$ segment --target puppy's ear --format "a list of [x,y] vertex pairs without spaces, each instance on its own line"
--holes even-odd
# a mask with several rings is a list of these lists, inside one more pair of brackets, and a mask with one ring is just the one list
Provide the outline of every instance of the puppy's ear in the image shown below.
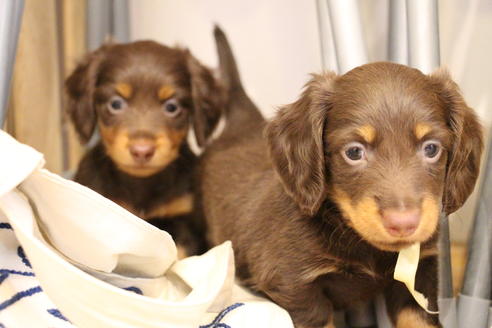
[[444,69],[439,69],[430,76],[431,80],[435,83],[437,92],[439,96],[445,104],[448,117],[448,125],[452,131],[453,137],[452,149],[450,151],[448,159],[443,201],[444,210],[446,214],[452,213],[461,207],[473,190],[479,173],[481,156],[483,147],[482,132],[482,128],[473,110],[465,103],[458,86],[451,78],[448,72]]
[[72,121],[78,134],[79,138],[82,143],[87,143],[93,134],[96,122],[96,112],[94,106],[94,95],[100,63],[102,62],[109,45],[105,45],[97,50],[87,55],[81,63],[77,66],[72,74],[65,80],[66,96],[66,110]]
[[318,210],[326,196],[326,184],[323,139],[323,133],[327,112],[331,105],[331,96],[333,92],[333,85],[336,77],[336,73],[327,73],[323,75],[314,75],[307,85],[299,100],[289,105],[280,108],[276,116],[266,127],[266,135],[268,142],[270,154],[274,167],[286,191],[295,201],[303,213],[307,215],[314,215]]
[[187,65],[190,77],[191,92],[194,110],[192,117],[194,130],[198,145],[202,148],[206,143],[208,138],[216,127],[222,113],[224,104],[224,91],[220,84],[214,77],[211,71],[200,63],[187,50]]

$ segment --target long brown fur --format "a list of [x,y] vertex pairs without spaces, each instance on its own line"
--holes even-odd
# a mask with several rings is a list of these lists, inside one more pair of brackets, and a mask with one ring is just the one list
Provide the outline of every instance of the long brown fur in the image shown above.
[[[238,276],[244,284],[270,298],[288,311],[297,327],[319,328],[331,324],[334,309],[346,309],[383,291],[393,324],[407,328],[409,320],[431,327],[439,327],[437,316],[428,314],[418,306],[403,284],[392,279],[398,250],[417,242],[422,244],[422,254],[416,279],[416,288],[429,298],[431,309],[437,310],[437,274],[436,253],[437,225],[441,208],[447,215],[461,206],[472,190],[478,175],[482,144],[481,128],[472,109],[466,105],[455,83],[442,70],[427,76],[417,70],[391,63],[374,63],[359,67],[341,76],[331,73],[314,75],[297,101],[280,109],[271,122],[250,121],[251,115],[229,115],[244,119],[233,124],[256,127],[230,133],[219,139],[206,150],[200,162],[199,199],[209,226],[209,239],[214,245],[232,239]],[[418,226],[412,228],[409,234],[395,235],[387,224],[392,222],[394,213],[417,217]],[[349,163],[345,157],[347,146],[354,142],[364,146],[366,159],[355,166]],[[441,150],[433,162],[426,156],[424,142],[437,141]],[[256,108],[229,103],[228,111],[256,113]]]
[[[204,237],[204,225],[193,215],[192,180],[196,159],[187,141],[187,135],[191,127],[194,132],[198,145],[202,147],[206,145],[222,114],[225,103],[225,91],[219,80],[214,78],[212,71],[200,63],[188,50],[177,47],[171,48],[152,41],[139,41],[126,44],[107,44],[87,55],[66,80],[67,106],[66,110],[74,125],[82,143],[88,143],[97,127],[100,137],[98,143],[86,152],[80,163],[75,177],[76,181],[89,187],[144,219],[171,233],[178,244],[187,248],[188,255],[200,253],[206,249]],[[176,106],[177,114],[166,114],[166,106],[169,102]],[[123,102],[123,109],[112,110],[111,103],[116,99]]]

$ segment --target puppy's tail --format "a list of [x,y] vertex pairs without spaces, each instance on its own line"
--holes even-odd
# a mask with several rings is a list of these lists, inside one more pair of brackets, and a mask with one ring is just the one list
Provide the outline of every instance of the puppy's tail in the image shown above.
[[219,60],[219,72],[227,93],[226,126],[223,135],[230,133],[236,133],[246,127],[251,128],[254,126],[263,124],[264,119],[258,108],[251,100],[246,93],[243,87],[235,59],[228,41],[226,35],[219,26],[215,25],[214,30],[214,34]]

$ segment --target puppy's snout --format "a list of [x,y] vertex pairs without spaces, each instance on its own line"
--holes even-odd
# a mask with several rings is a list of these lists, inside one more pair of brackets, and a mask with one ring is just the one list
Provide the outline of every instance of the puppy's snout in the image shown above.
[[407,237],[413,234],[419,225],[420,221],[421,214],[419,209],[401,210],[392,209],[388,209],[383,211],[382,216],[385,229],[393,236],[398,237]]
[[135,142],[130,145],[129,149],[130,153],[135,161],[136,162],[140,164],[142,164],[146,163],[151,160],[155,152],[156,148],[155,144],[153,141],[147,140],[141,140]]

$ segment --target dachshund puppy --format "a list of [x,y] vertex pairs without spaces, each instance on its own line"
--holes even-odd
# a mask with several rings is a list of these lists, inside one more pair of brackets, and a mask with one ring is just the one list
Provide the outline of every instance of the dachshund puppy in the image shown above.
[[[430,315],[420,308],[404,285],[392,278],[398,251],[415,243],[421,243],[421,252],[415,287],[429,299],[431,309],[437,310],[437,229],[440,212],[453,213],[464,203],[474,187],[478,175],[482,146],[481,127],[472,109],[467,106],[457,86],[443,69],[427,76],[415,69],[392,63],[373,63],[356,68],[341,76],[331,73],[313,76],[299,100],[280,109],[271,122],[266,123],[265,137],[262,128],[243,130],[233,138],[219,139],[205,151],[200,164],[202,208],[209,225],[210,240],[215,244],[232,239],[238,276],[249,287],[267,296],[289,312],[296,326],[314,328],[333,327],[333,310],[347,308],[384,292],[389,314],[396,327],[439,327],[437,315]],[[235,132],[226,128],[224,136]],[[232,110],[240,111],[239,105]]]
[[200,64],[186,49],[167,47],[151,41],[141,41],[127,44],[107,44],[89,54],[66,80],[67,102],[67,111],[83,144],[88,142],[97,126],[101,140],[82,158],[74,180],[89,187],[141,217],[170,232],[178,244],[184,245],[189,255],[199,253],[205,250],[203,226],[191,215],[193,200],[191,188],[191,180],[196,159],[187,141],[188,132],[192,126],[198,146],[204,146],[219,120],[224,104],[224,91],[209,69]]

